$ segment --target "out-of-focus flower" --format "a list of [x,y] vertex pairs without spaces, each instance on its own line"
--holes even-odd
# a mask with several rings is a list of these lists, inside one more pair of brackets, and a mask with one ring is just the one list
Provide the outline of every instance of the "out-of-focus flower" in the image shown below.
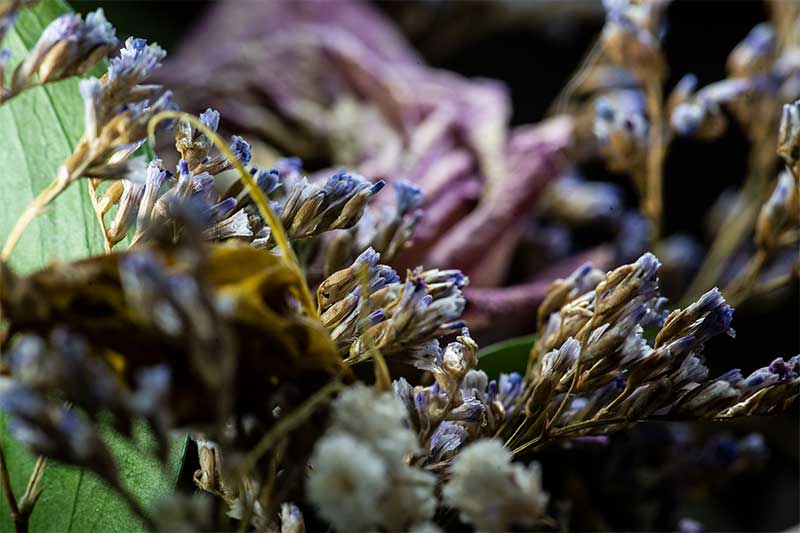
[[322,517],[341,531],[351,531],[371,528],[381,520],[379,509],[380,497],[388,489],[387,468],[383,461],[368,445],[347,434],[333,434],[322,438],[316,446],[311,461],[313,468],[307,482],[307,487],[310,501],[314,503]]
[[796,180],[788,171],[784,171],[779,176],[774,189],[768,200],[764,203],[757,218],[755,230],[755,241],[758,246],[766,250],[773,249],[785,231],[800,226],[800,192],[797,187]]
[[326,434],[316,445],[311,461],[313,469],[307,481],[309,499],[318,509],[321,515],[341,531],[373,529],[379,525],[391,530],[407,530],[411,525],[431,520],[437,504],[433,494],[435,477],[429,473],[407,464],[407,459],[418,449],[414,432],[405,425],[406,413],[402,403],[391,393],[379,393],[375,389],[359,384],[346,390],[334,403],[331,425]]
[[444,501],[449,506],[458,510],[462,519],[480,531],[498,532],[507,531],[513,526],[522,527],[534,525],[544,514],[549,498],[542,488],[540,468],[536,462],[526,467],[517,463],[511,463],[511,453],[496,439],[485,439],[472,444],[463,449],[456,458],[451,469],[452,477],[443,490]]
[[[0,103],[35,85],[42,85],[69,77],[83,75],[103,59],[117,44],[115,30],[106,19],[102,9],[87,14],[85,21],[79,15],[68,13],[61,16],[48,25],[31,51],[18,65],[12,74],[10,86],[3,88],[0,80]],[[15,16],[15,10],[23,4],[29,4],[33,2],[19,2],[15,0],[2,8],[6,13],[0,13],[0,40]],[[4,73],[4,59],[0,63],[0,74]]]

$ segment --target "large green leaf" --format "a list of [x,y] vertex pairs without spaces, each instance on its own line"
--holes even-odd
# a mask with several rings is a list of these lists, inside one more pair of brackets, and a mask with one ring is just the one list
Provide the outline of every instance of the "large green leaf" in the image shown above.
[[[67,155],[71,153],[83,131],[83,111],[76,78],[26,91],[0,107],[0,236],[3,240],[26,205],[48,184]],[[74,531],[134,531],[143,528],[114,493],[91,474],[59,465],[49,465],[43,480],[45,490],[32,516],[31,531],[61,532]],[[54,259],[71,259],[102,252],[102,237],[88,196],[86,182],[79,182],[66,191],[49,210],[29,227],[11,258],[12,267],[25,273],[40,268]],[[187,438],[177,435],[173,440],[173,452],[167,468],[160,466],[129,443],[110,434],[107,440],[115,452],[126,485],[140,501],[146,504],[171,491],[177,478]],[[49,22],[70,9],[62,0],[43,0],[34,8],[23,12],[0,46],[9,48],[12,53],[11,70],[33,45]],[[7,455],[14,492],[21,496],[35,459],[7,434],[4,416],[0,415],[0,444]],[[11,525],[4,499],[0,504],[0,531],[11,531]],[[140,442],[147,437],[140,434]]]
[[[0,235],[4,240],[19,215],[30,202],[52,180],[63,161],[72,151],[83,131],[83,109],[76,78],[26,91],[0,107],[0,206]],[[12,266],[23,271],[30,271],[43,266],[53,259],[70,259],[103,252],[102,237],[87,192],[87,184],[83,181],[73,185],[41,216],[28,228],[11,259]],[[17,61],[24,57],[49,22],[70,8],[60,0],[44,0],[33,9],[22,11],[17,22],[5,38],[1,46],[11,49],[12,61],[8,75]]]
[[[91,473],[58,464],[49,463],[42,482],[44,491],[32,514],[30,528],[32,532],[122,532],[142,531],[143,525],[128,510],[115,493]],[[182,465],[187,439],[184,435],[175,435],[172,439],[171,451],[166,467],[159,464],[147,451],[153,446],[146,431],[139,429],[135,445],[109,432],[104,438],[114,452],[125,485],[146,508],[163,497],[172,492]],[[9,472],[13,489],[18,497],[23,493],[36,459],[3,430],[0,434],[0,441],[9,463]],[[4,499],[0,516],[0,531],[9,532],[13,530]],[[6,417],[0,413],[0,423],[5,429]]]
[[536,340],[536,335],[528,335],[510,339],[485,347],[478,352],[478,368],[484,371],[491,378],[497,378],[502,373],[518,372],[524,374],[528,361],[530,351]]

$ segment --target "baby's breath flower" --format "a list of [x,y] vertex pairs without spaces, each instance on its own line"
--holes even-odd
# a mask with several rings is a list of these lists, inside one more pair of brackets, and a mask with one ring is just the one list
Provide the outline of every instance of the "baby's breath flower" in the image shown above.
[[380,456],[390,463],[402,462],[403,458],[416,451],[417,446],[414,434],[403,426],[408,414],[400,401],[392,393],[378,393],[372,388],[361,385],[355,385],[341,394],[333,403],[332,426],[333,430],[344,431],[371,444]]
[[434,475],[417,468],[403,465],[394,471],[389,494],[382,500],[380,508],[382,525],[389,531],[404,530],[411,524],[422,522],[432,519],[436,509],[437,501],[434,495],[434,490],[437,480]]
[[330,523],[339,531],[354,531],[374,528],[381,520],[379,503],[389,484],[387,468],[381,458],[366,444],[352,436],[345,433],[335,433],[323,437],[317,444],[311,459],[312,468],[306,483],[308,497],[323,518]]
[[511,463],[511,454],[497,439],[482,439],[464,448],[455,458],[451,471],[451,478],[443,490],[444,501],[447,505],[460,511],[461,519],[474,526],[477,530],[494,532],[507,531],[513,526],[524,527],[534,525],[544,514],[549,497],[542,489],[540,469],[536,462],[527,467]]
[[406,530],[411,524],[432,519],[437,504],[433,493],[436,479],[433,475],[408,465],[407,459],[419,450],[415,433],[406,426],[407,413],[401,402],[391,393],[381,393],[360,383],[346,390],[333,402],[331,424],[327,434],[316,444],[312,462],[313,469],[307,484],[310,501],[318,507],[322,516],[341,531],[375,528],[379,525],[390,530]]

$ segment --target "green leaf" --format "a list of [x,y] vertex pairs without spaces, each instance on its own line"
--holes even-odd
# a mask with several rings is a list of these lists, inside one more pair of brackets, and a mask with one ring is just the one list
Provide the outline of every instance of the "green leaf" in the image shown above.
[[[52,180],[63,161],[73,150],[83,131],[83,106],[78,90],[78,79],[70,79],[26,91],[0,107],[0,214],[0,238],[5,239],[19,215],[37,194]],[[43,480],[44,491],[31,518],[31,530],[51,532],[84,531],[134,531],[143,529],[141,523],[133,517],[118,497],[92,474],[61,465],[49,464]],[[103,252],[103,240],[88,194],[86,181],[80,181],[68,189],[47,211],[29,226],[10,261],[17,271],[28,272],[41,268],[54,259],[64,260],[78,258]],[[113,435],[105,436],[119,463],[124,483],[145,506],[174,489],[187,441],[185,436],[174,436],[172,453],[166,469],[139,451],[146,448],[147,436],[140,431],[138,446]],[[69,6],[61,0],[42,0],[34,8],[23,11],[0,45],[11,50],[12,58],[9,73],[33,46],[48,23],[69,10]],[[5,416],[0,413],[0,443],[7,457],[13,489],[18,497],[23,493],[35,459],[8,435]],[[0,503],[0,531],[12,531],[7,505],[3,499]]]
[[[42,483],[44,490],[31,517],[30,530],[34,532],[121,532],[142,531],[143,525],[129,511],[113,490],[109,488],[92,473],[50,462],[47,466]],[[143,427],[137,427],[135,444],[125,440],[109,431],[103,438],[114,452],[125,485],[146,508],[173,491],[183,462],[188,436],[175,434],[171,439],[171,451],[166,467],[159,464],[148,451],[152,448],[152,439]],[[23,493],[36,459],[4,431],[0,434],[0,443],[8,460],[11,482],[15,495],[19,496]],[[7,532],[13,531],[5,500],[2,501],[3,510],[0,514],[0,531]],[[5,428],[6,416],[0,412],[0,425]]]
[[484,371],[491,378],[498,378],[501,373],[517,372],[524,374],[528,361],[530,351],[536,340],[536,336],[532,334],[511,339],[487,346],[478,352],[478,368]]
[[[66,157],[72,152],[83,131],[83,105],[78,90],[78,80],[74,78],[26,91],[0,107],[0,206],[0,235],[5,239],[16,220],[33,198],[49,184]],[[46,212],[30,225],[11,258],[11,265],[24,273],[39,268],[56,258],[62,260],[82,257],[103,251],[102,236],[87,191],[87,182],[81,181],[68,188]],[[43,0],[34,8],[22,12],[13,28],[7,34],[2,45],[12,51],[12,63],[7,70],[9,74],[35,43],[43,30],[50,21],[69,10],[68,6],[60,0]]]

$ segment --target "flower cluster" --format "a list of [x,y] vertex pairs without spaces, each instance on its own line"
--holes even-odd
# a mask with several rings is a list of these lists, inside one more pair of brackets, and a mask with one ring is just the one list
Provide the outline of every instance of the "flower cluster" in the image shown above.
[[485,439],[466,447],[454,462],[452,469],[452,477],[443,490],[443,496],[448,505],[459,510],[462,520],[473,525],[477,531],[501,532],[509,530],[511,526],[534,527],[544,514],[548,501],[548,495],[542,490],[540,467],[535,461],[526,467],[518,463],[513,463],[511,454],[498,439]]
[[410,426],[418,433],[420,443],[428,452],[423,462],[433,469],[445,468],[464,444],[478,438],[493,435],[513,412],[525,386],[519,373],[501,374],[499,380],[489,380],[485,372],[477,369],[477,346],[465,328],[455,342],[448,344],[443,351],[435,341],[419,349],[414,353],[416,366],[432,373],[435,380],[434,385],[413,387],[403,377],[394,382],[395,393],[404,403],[408,412]]
[[[634,263],[620,267],[602,276],[588,265],[578,269],[569,278],[553,282],[539,314],[539,340],[531,353],[526,384],[515,421],[502,432],[517,454],[554,436],[599,434],[653,417],[672,419],[701,418],[720,419],[779,411],[788,406],[800,392],[800,355],[786,361],[778,359],[744,379],[738,370],[732,370],[716,378],[709,379],[702,352],[705,344],[719,334],[735,335],[731,325],[733,311],[717,289],[712,289],[688,307],[667,312],[662,310],[666,302],[658,290],[658,259],[646,253]],[[646,339],[645,330],[657,328],[652,344]]]
[[[797,97],[798,53],[769,26],[759,26],[730,54],[728,79],[695,92],[693,78],[685,77],[665,101],[661,94],[667,66],[661,44],[667,0],[608,0],[591,96],[578,104],[565,92],[558,108],[571,116],[505,135],[505,100],[494,85],[455,79],[417,67],[400,52],[385,59],[345,31],[305,34],[284,44],[269,35],[267,50],[279,57],[298,50],[311,67],[322,57],[344,66],[327,94],[316,94],[323,83],[300,83],[290,75],[270,82],[271,98],[293,124],[330,136],[338,154],[362,164],[365,176],[343,170],[305,175],[300,158],[279,158],[269,170],[252,165],[253,148],[242,136],[223,139],[220,112],[209,107],[197,117],[176,111],[169,89],[145,82],[166,57],[160,46],[130,37],[104,76],[80,81],[86,129],[73,152],[9,236],[0,266],[0,302],[4,323],[0,344],[0,402],[13,436],[36,454],[91,471],[119,494],[148,529],[305,531],[305,527],[342,530],[431,531],[465,524],[479,531],[564,527],[554,487],[542,485],[547,451],[610,447],[610,434],[649,421],[713,421],[783,412],[800,396],[800,356],[778,358],[746,376],[737,368],[710,378],[705,347],[734,335],[732,301],[748,296],[766,262],[798,241],[800,103],[784,106],[780,130],[776,100]],[[730,288],[705,290],[683,308],[669,308],[658,279],[662,263],[646,249],[659,238],[661,218],[661,166],[673,135],[713,138],[724,126],[725,105],[754,139],[764,132],[764,169],[777,150],[788,166],[773,188],[764,174],[751,179],[743,231],[752,226],[756,253]],[[86,179],[109,252],[130,236],[128,249],[18,275],[5,262],[26,224],[80,177]],[[114,31],[100,10],[85,18],[67,14],[53,22],[14,72],[0,102],[34,85],[85,73],[117,44]],[[163,462],[168,455],[171,430],[189,434],[197,447],[192,479],[207,500],[178,494],[146,510],[123,482],[123,468],[103,436],[112,429],[135,445],[142,428],[155,438],[154,455]],[[539,197],[538,215],[554,224],[535,233],[553,257],[566,257],[570,230],[596,226],[614,229],[617,248],[594,265],[582,258],[558,264],[559,279],[469,294],[470,274],[486,285],[500,284],[523,232],[513,222]],[[529,305],[519,318],[538,332],[524,371],[492,374],[482,362],[464,316],[468,300],[494,319],[507,312],[509,297]],[[584,180],[556,156],[572,139],[578,158],[600,155],[611,170],[630,174],[639,194],[642,214],[626,209],[621,187]],[[742,468],[764,458],[764,443],[756,436],[711,439],[673,475],[705,462],[716,473],[722,460]],[[18,507],[1,452],[0,482],[19,530],[42,491],[38,466]],[[134,155],[164,119],[174,130],[175,157],[161,152],[148,163]],[[351,128],[352,144],[334,125],[350,116],[348,105],[375,128]],[[675,236],[657,244],[678,262],[692,245]],[[0,0],[1,36],[24,0]],[[228,104],[233,123],[253,127],[240,105]],[[410,253],[414,233],[422,233],[424,265]],[[387,178],[395,194],[378,196],[392,163],[406,169]],[[451,217],[460,220],[447,240],[438,239]],[[362,138],[371,130],[385,133],[385,139]],[[283,131],[278,117],[266,129]],[[434,187],[420,176],[441,177]],[[305,147],[291,136],[286,146]],[[551,255],[535,258],[549,267]],[[423,205],[435,224],[423,220]],[[699,527],[687,518],[681,528]]]
[[321,515],[339,531],[367,530],[381,527],[391,530],[411,530],[420,527],[433,518],[436,507],[434,492],[436,476],[408,464],[408,459],[419,452],[415,433],[405,425],[406,413],[401,403],[389,392],[380,393],[363,385],[356,385],[341,394],[332,404],[331,424],[326,433],[317,443],[310,461],[312,469],[306,484],[309,498]]
[[369,247],[350,266],[331,275],[320,284],[317,293],[322,322],[330,329],[332,338],[348,356],[348,363],[362,362],[373,356],[372,351],[376,350],[387,356],[405,357],[408,363],[417,356],[408,356],[425,350],[437,339],[459,331],[464,325],[460,318],[466,304],[461,290],[469,281],[457,270],[432,270],[424,271],[420,268],[408,273],[404,284],[392,268],[378,263],[381,255]]
[[[69,13],[61,16],[48,25],[31,51],[14,69],[9,87],[2,87],[6,65],[10,58],[10,51],[0,49],[0,104],[8,100],[31,87],[85,74],[105,58],[117,44],[114,27],[106,20],[102,8],[87,15],[85,21],[78,15]],[[14,21],[17,9],[34,2],[11,0],[0,7],[0,40]]]

